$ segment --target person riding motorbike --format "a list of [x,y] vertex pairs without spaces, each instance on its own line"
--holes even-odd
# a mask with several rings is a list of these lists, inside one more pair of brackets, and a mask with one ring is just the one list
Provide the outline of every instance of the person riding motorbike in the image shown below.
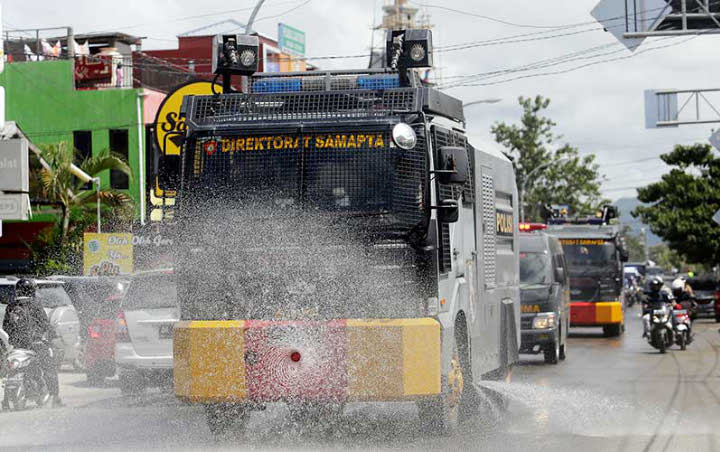
[[642,306],[643,308],[643,321],[644,325],[643,338],[647,337],[650,328],[649,321],[650,315],[654,309],[659,309],[666,305],[672,304],[668,291],[664,289],[664,283],[661,277],[655,276],[650,279],[648,286],[649,291],[643,300]]
[[687,310],[691,318],[694,318],[697,305],[691,288],[687,282],[681,278],[676,278],[673,282],[671,286],[674,299],[677,304],[681,305],[683,309]]
[[49,343],[54,335],[54,331],[44,310],[36,298],[36,291],[37,287],[34,281],[26,279],[21,279],[15,284],[15,297],[7,307],[3,323],[3,328],[8,335],[10,343],[13,347],[31,350],[35,352],[38,358],[54,407],[63,406],[62,402],[59,396],[59,386],[57,368]]

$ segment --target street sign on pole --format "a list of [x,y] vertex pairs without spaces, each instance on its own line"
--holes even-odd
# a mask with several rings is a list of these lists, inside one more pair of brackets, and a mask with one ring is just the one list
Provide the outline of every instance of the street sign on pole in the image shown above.
[[290,55],[304,57],[305,55],[305,33],[299,30],[282,23],[278,23],[278,45],[281,51]]
[[713,133],[709,139],[710,143],[718,150],[720,150],[720,129],[716,129]]
[[718,209],[715,213],[712,218],[719,226],[720,224],[720,209]]

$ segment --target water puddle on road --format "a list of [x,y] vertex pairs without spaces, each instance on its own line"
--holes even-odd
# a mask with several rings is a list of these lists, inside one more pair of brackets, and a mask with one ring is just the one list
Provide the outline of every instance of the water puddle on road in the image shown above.
[[[492,399],[498,396],[508,404],[508,414],[510,422],[506,423],[507,428],[514,433],[562,433],[586,436],[598,436],[651,435],[664,417],[663,409],[658,406],[646,405],[640,406],[622,398],[580,388],[562,388],[526,383],[511,383],[484,381],[477,387]],[[490,414],[494,417],[498,415],[499,410]]]

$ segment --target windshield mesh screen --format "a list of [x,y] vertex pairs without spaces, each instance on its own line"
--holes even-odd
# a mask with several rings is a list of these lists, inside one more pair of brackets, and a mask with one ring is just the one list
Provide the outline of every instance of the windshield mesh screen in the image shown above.
[[371,90],[357,90],[349,92],[305,92],[246,94],[231,94],[218,97],[212,96],[199,96],[189,97],[187,121],[196,125],[219,125],[224,123],[301,120],[328,120],[366,118],[384,118],[395,114],[419,111],[417,90],[412,88],[406,89],[399,88],[379,91]]
[[407,230],[423,222],[425,212],[427,161],[423,128],[417,127],[418,143],[412,151],[402,150],[392,145],[389,131],[329,132],[306,134],[244,135],[218,137],[199,137],[190,143],[194,150],[188,163],[189,188],[184,195],[202,202],[208,195],[215,199],[231,200],[236,203],[275,210],[305,208],[361,215],[382,215],[384,224]]

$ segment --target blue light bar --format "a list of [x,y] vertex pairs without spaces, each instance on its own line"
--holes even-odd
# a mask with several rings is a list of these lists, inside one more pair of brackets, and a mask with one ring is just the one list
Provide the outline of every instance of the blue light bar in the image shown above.
[[253,83],[252,90],[255,93],[268,93],[291,92],[297,92],[302,91],[302,82],[300,78],[272,78],[268,79],[263,79],[257,80]]
[[388,75],[382,75],[360,76],[357,80],[357,85],[359,89],[379,90],[388,89],[399,88],[400,84],[399,77],[397,74],[392,74]]

